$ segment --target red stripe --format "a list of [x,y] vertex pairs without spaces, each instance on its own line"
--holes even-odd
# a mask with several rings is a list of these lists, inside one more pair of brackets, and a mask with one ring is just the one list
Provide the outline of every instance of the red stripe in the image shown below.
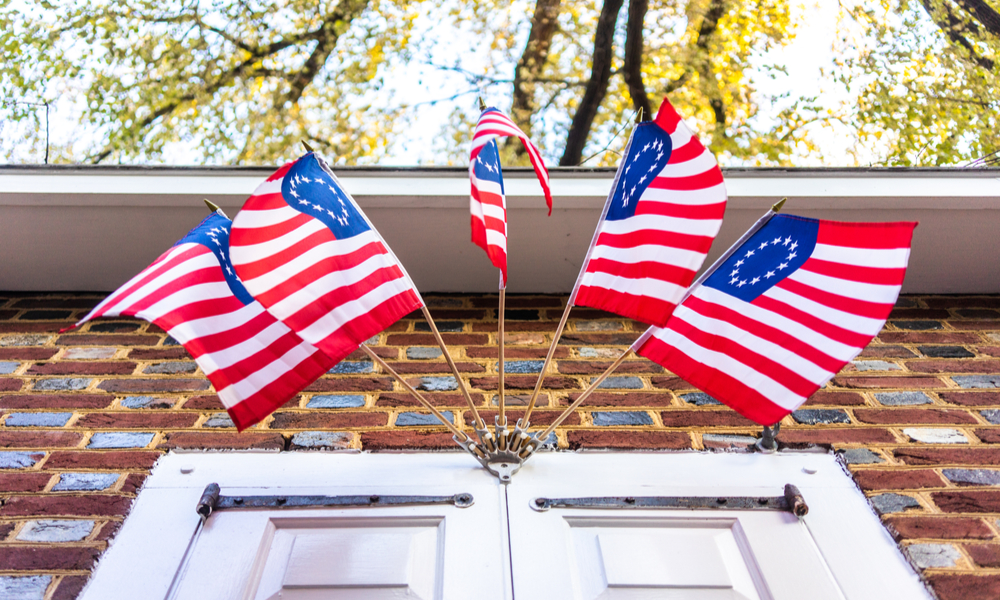
[[827,261],[811,257],[799,269],[835,278],[864,283],[883,285],[901,286],[905,277],[906,268],[887,268],[865,267]]
[[480,189],[473,185],[471,195],[473,199],[481,204],[494,206],[505,209],[504,204],[504,196]]
[[674,204],[641,198],[636,208],[635,215],[645,215],[649,214],[690,219],[711,220],[722,220],[726,207],[726,201],[712,204],[696,205]]
[[715,186],[723,183],[723,179],[721,171],[718,167],[712,167],[708,170],[702,173],[694,175],[679,177],[673,177],[669,175],[669,171],[670,167],[668,166],[650,183],[649,187],[680,191],[699,190]]
[[[381,285],[402,278],[403,274],[397,265],[393,264],[375,271],[365,278],[351,285],[337,288],[317,297],[309,304],[303,307],[297,312],[282,320],[294,331],[302,331],[337,308],[347,303],[362,297]],[[266,307],[274,304],[267,304],[263,298],[261,301]],[[307,285],[311,281],[304,281],[300,287]]]
[[630,248],[643,245],[655,245],[681,249],[707,254],[715,237],[709,236],[699,236],[659,230],[647,229],[623,234],[614,234],[603,232],[599,235],[596,245],[617,248]]
[[869,336],[851,331],[840,327],[800,310],[785,303],[769,297],[765,293],[753,300],[751,304],[770,311],[799,323],[829,338],[855,348],[863,349],[871,341],[873,336]]
[[786,277],[775,286],[828,307],[852,314],[873,319],[883,320],[888,318],[894,304],[881,304],[847,297],[828,292],[791,279]]
[[759,424],[770,426],[779,421],[790,412],[774,403],[760,393],[725,373],[696,361],[656,338],[652,336],[636,353],[663,366],[692,385],[724,403],[745,417]]
[[[221,351],[251,339],[276,322],[275,318],[264,310],[255,316],[224,331],[200,335],[190,340],[185,346],[194,359],[204,354]],[[192,320],[226,315],[240,310],[244,306],[234,297],[216,300],[203,300],[193,302],[180,309],[157,318],[157,324],[169,332],[179,325]]]
[[822,244],[860,248],[890,249],[899,248],[907,248],[911,246],[913,230],[917,226],[916,222],[853,223],[852,223],[821,220],[819,225],[817,243]]
[[280,179],[284,177],[284,176],[298,160],[301,160],[301,158],[295,161],[291,161],[287,163],[280,168],[267,179],[268,182]]
[[243,209],[250,210],[270,210],[288,207],[288,205],[279,191],[273,193],[252,195],[244,204]]
[[657,298],[646,296],[638,296],[604,288],[588,286],[581,286],[574,301],[574,306],[585,306],[600,309],[645,323],[662,327],[669,319],[676,305]]
[[672,105],[665,97],[656,115],[655,122],[669,134],[675,132],[681,118]]
[[[295,243],[254,262],[233,265],[241,281],[248,281],[264,275],[282,267],[311,249],[324,243],[336,241],[331,231],[327,228],[323,227]],[[231,247],[242,246],[241,240],[243,229],[233,231],[230,240]]]
[[818,348],[804,342],[784,331],[746,316],[728,307],[718,304],[708,302],[695,296],[690,296],[682,303],[685,307],[703,316],[725,322],[751,334],[780,346],[832,373],[837,373],[846,363],[823,352]]
[[[299,213],[286,221],[270,224],[266,227],[252,228],[242,228],[234,229],[231,233],[231,245],[238,246],[247,246],[267,242],[292,232],[314,220],[310,215]],[[232,239],[238,237],[238,242]],[[287,208],[287,204],[282,205]]]
[[678,315],[670,321],[669,328],[701,347],[730,357],[777,382],[795,394],[807,397],[821,387],[767,356],[757,352],[728,338],[710,333],[700,329],[696,326],[683,320],[683,317]]
[[698,139],[692,136],[686,144],[678,148],[673,148],[667,164],[675,165],[681,163],[686,162],[699,157],[705,152],[705,149]]
[[408,290],[387,299],[366,313],[344,324],[336,331],[316,345],[337,363],[358,348],[361,342],[382,331],[391,324],[411,312],[420,308],[421,304],[412,290]]
[[687,287],[693,281],[696,271],[691,269],[687,269],[679,266],[650,261],[646,262],[628,263],[619,262],[604,258],[595,258],[588,262],[586,273],[605,273],[630,279],[639,279],[648,278],[663,281],[683,287]]
[[201,284],[226,282],[220,266],[215,265],[193,271],[161,285],[148,293],[146,296],[134,301],[128,306],[129,314],[134,314],[148,309],[165,298],[175,294],[182,294],[181,298],[194,296],[189,288]]
[[[242,382],[249,376],[260,371],[279,359],[286,353],[304,342],[293,332],[287,330],[287,333],[269,343],[267,346],[260,346],[238,361],[228,366],[218,369],[212,373],[211,379],[217,390]],[[271,317],[269,325],[273,325],[276,321]],[[234,343],[219,350],[234,346]],[[252,335],[248,339],[253,340]]]

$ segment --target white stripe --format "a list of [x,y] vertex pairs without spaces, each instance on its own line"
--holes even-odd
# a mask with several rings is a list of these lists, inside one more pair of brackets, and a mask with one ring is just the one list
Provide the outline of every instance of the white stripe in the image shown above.
[[506,237],[503,233],[490,228],[485,228],[488,245],[500,248],[506,255]]
[[[501,203],[505,204],[505,200],[503,192],[499,183],[494,181],[477,179],[474,179],[474,184],[479,191],[492,194],[500,198]],[[489,204],[480,199],[479,201],[485,204]]]
[[755,353],[760,354],[790,370],[811,382],[820,386],[835,375],[803,357],[777,344],[755,335],[725,321],[705,316],[681,304],[677,308],[671,317],[685,322],[697,329],[707,333],[728,339]]
[[700,155],[690,160],[678,163],[667,163],[657,176],[661,178],[672,178],[685,177],[702,174],[713,169],[717,169],[718,165],[713,155],[705,149]]
[[658,339],[682,352],[692,359],[705,365],[723,372],[739,381],[744,385],[758,392],[775,404],[788,411],[793,411],[805,402],[807,398],[796,394],[779,383],[728,355],[704,348],[673,330],[660,329],[654,334]]
[[339,306],[300,332],[300,337],[316,345],[340,329],[343,325],[360,316],[371,312],[378,306],[390,298],[407,292],[410,288],[405,276],[384,283],[362,296]]
[[[368,230],[347,239],[327,241],[312,247],[298,255],[291,260],[255,278],[243,280],[243,284],[252,295],[256,296],[267,292],[275,287],[292,279],[302,272],[316,264],[328,258],[348,255],[372,243],[381,243],[381,239],[374,230]],[[336,272],[327,276],[336,276]],[[337,271],[342,274],[347,271]]]
[[[195,271],[214,267],[221,269],[215,255],[210,251],[176,264],[169,269],[164,271],[130,294],[115,304],[112,310],[118,312],[129,309],[149,296],[157,292],[163,287],[176,280]],[[179,290],[172,295],[185,292],[187,288]],[[153,318],[157,318],[164,313],[154,313]],[[220,283],[225,286],[229,294],[228,286],[224,281]],[[153,308],[149,307],[147,311]]]
[[675,190],[651,187],[646,188],[639,201],[655,201],[673,204],[694,205],[705,205],[716,204],[726,201],[727,193],[724,182],[710,187],[696,190]]
[[906,268],[911,248],[879,249],[858,248],[820,244],[816,245],[811,257],[827,261],[857,266],[883,268]]
[[[335,290],[352,286],[365,279],[375,272],[381,269],[395,266],[394,262],[385,253],[370,257],[358,265],[349,269],[328,273],[310,282],[289,295],[276,302],[268,308],[269,312],[280,320],[288,319],[320,298]],[[318,338],[309,338],[298,332],[305,339],[315,344],[324,337]],[[340,326],[339,324],[330,331]]]
[[657,245],[643,245],[625,248],[618,248],[605,245],[595,245],[590,260],[599,259],[605,259],[621,263],[634,264],[641,262],[653,262],[682,267],[687,269],[696,270],[702,263],[706,254],[693,251]]
[[287,205],[279,208],[263,210],[249,210],[245,209],[241,210],[237,216],[240,220],[239,228],[243,229],[249,229],[264,228],[276,225],[300,216],[304,214]]
[[505,222],[506,215],[505,208],[489,204],[480,203],[482,216],[500,220]]
[[785,303],[795,308],[838,327],[860,334],[875,336],[880,332],[884,324],[884,320],[873,319],[856,315],[832,308],[775,286],[762,294],[762,295]]
[[282,184],[284,177],[281,177],[271,181],[265,181],[256,188],[251,197],[254,196],[260,196],[281,193]]
[[206,376],[220,369],[227,368],[260,352],[267,349],[270,345],[289,333],[290,329],[279,321],[276,321],[263,330],[253,336],[233,345],[215,352],[203,354],[197,361]]
[[231,408],[246,398],[248,398],[271,383],[280,379],[316,352],[316,348],[304,342],[290,350],[281,357],[264,367],[249,374],[246,378],[227,387],[222,390],[218,390],[217,394],[226,408]]
[[611,234],[625,234],[645,230],[656,230],[668,232],[676,232],[688,235],[715,237],[721,225],[721,220],[715,219],[708,220],[692,219],[686,219],[657,215],[635,215],[621,220],[605,220],[602,224],[602,231]]
[[784,332],[792,336],[835,359],[845,362],[849,361],[860,352],[861,348],[847,345],[832,339],[796,321],[746,302],[716,289],[705,286],[699,286],[692,295],[706,302],[719,305],[730,309],[748,318]]
[[[253,302],[229,313],[214,315],[198,319],[188,320],[173,327],[168,333],[182,345],[192,340],[233,330],[241,327],[264,312],[264,307],[257,302]],[[206,297],[199,294],[195,299],[198,301],[210,298],[225,298],[232,295],[230,290],[229,295],[220,295],[229,290],[224,281],[221,285],[227,287],[224,291],[219,284],[203,284],[197,288],[211,296]],[[190,297],[186,303],[172,302],[163,306],[169,310],[160,311],[161,316],[167,314],[173,309],[190,303]],[[219,287],[204,287],[210,285]],[[174,294],[171,298],[178,295]]]
[[901,286],[897,285],[887,285],[864,283],[837,278],[805,270],[801,268],[793,272],[787,279],[799,282],[829,293],[851,299],[855,299],[874,303],[892,305],[896,302]]
[[[151,321],[159,318],[181,307],[186,306],[194,302],[201,302],[209,300],[228,298],[232,297],[232,292],[227,283],[224,281],[220,282],[203,283],[188,286],[169,295],[144,310],[136,312],[136,317]],[[183,344],[185,340],[177,339]]]
[[589,272],[584,274],[581,283],[581,287],[597,287],[607,289],[613,292],[638,296],[645,296],[675,304],[682,298],[687,288],[675,284],[652,278],[632,279],[601,272]]
[[[273,239],[256,244],[238,245],[233,242],[231,236],[230,251],[230,257],[234,265],[248,264],[271,257],[276,254],[315,233],[328,228],[318,219],[309,219],[307,222],[293,230]],[[233,226],[234,232],[241,228],[241,213],[236,215]]]
[[670,134],[672,145],[672,149],[678,149],[684,146],[694,137],[692,132],[686,125],[682,119],[677,124],[676,130]]

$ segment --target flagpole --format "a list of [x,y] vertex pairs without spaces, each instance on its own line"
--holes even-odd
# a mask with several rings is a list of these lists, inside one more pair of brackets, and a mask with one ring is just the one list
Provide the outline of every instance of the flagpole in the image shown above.
[[[528,404],[524,415],[518,422],[518,429],[525,430],[530,424],[530,417],[535,407],[537,398],[543,383],[544,377],[559,342],[574,302],[600,232],[601,226],[607,215],[614,194],[622,175],[623,163],[620,163],[592,239],[574,286],[554,335]],[[627,156],[634,134],[635,128],[633,127],[624,150],[623,156]]]
[[505,412],[505,366],[504,343],[505,308],[505,283],[503,280],[503,273],[501,270],[500,276],[498,319],[498,354],[499,358],[498,367],[498,373],[499,393],[498,397],[499,413],[497,424],[498,428],[497,442],[500,450],[507,450],[507,438],[506,434],[507,420]]

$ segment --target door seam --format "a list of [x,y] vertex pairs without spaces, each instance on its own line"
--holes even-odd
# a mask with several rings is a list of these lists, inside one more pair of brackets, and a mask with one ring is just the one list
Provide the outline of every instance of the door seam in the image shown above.
[[513,553],[511,529],[508,489],[509,484],[501,484],[503,487],[503,506],[505,518],[506,532],[506,541],[508,552],[508,569],[510,580],[511,600],[516,600],[516,595],[514,585],[513,560]]

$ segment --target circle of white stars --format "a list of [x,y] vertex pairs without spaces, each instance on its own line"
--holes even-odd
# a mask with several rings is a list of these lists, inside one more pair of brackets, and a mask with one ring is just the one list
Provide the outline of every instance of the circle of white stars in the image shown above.
[[629,202],[634,195],[639,186],[644,183],[659,166],[662,167],[658,162],[664,157],[663,147],[664,145],[662,140],[658,140],[651,142],[647,142],[643,148],[635,154],[625,169],[625,176],[629,173],[634,164],[642,154],[650,150],[657,152],[654,162],[633,186],[629,189],[624,189],[627,184],[623,179],[623,207],[628,206]]
[[784,261],[779,263],[774,269],[768,271],[763,275],[763,279],[767,280],[777,276],[779,272],[788,268],[790,262],[798,255],[796,249],[798,246],[798,242],[793,240],[790,236],[783,238],[779,236],[770,241],[764,241],[755,249],[750,249],[738,260],[734,264],[734,269],[729,275],[730,279],[729,284],[739,288],[749,285],[753,286],[761,282],[762,278],[758,276],[750,279],[744,279],[740,277],[740,268],[745,262],[749,258],[754,255],[758,251],[762,250],[769,245],[774,246],[784,246],[789,252]]
[[[318,178],[311,179],[303,175],[296,174],[290,181],[290,193],[300,205],[309,206],[318,211],[327,213],[332,219],[336,220],[343,226],[347,226],[349,222],[349,214],[345,203],[342,196],[336,188],[328,182],[324,182],[322,179]],[[341,214],[338,214],[331,210],[327,209],[300,196],[296,189],[298,185],[314,183],[321,185],[325,185],[337,199],[341,206]]]

